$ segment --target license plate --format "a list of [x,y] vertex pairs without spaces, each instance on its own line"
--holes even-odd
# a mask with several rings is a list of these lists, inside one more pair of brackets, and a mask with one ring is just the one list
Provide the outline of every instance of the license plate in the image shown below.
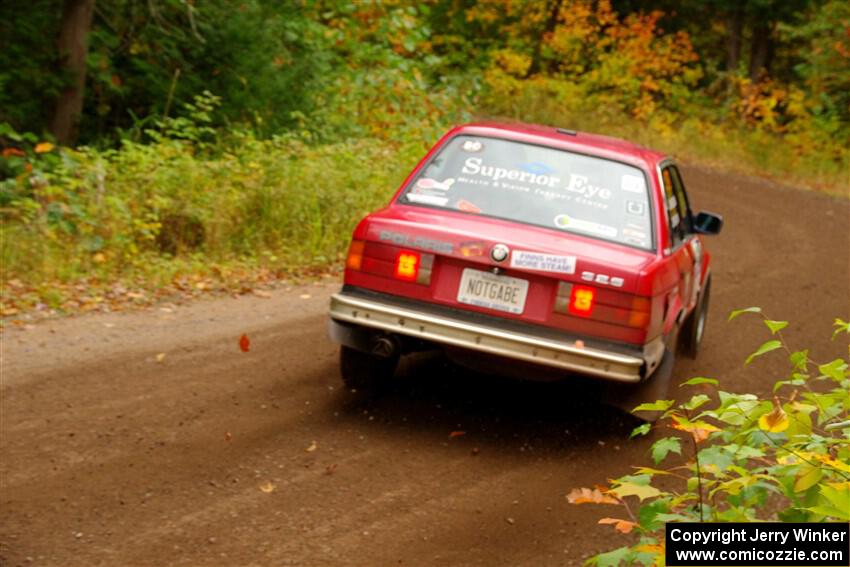
[[529,285],[527,280],[506,276],[501,276],[468,268],[463,270],[461,281],[457,297],[457,302],[510,313],[519,314],[523,312]]

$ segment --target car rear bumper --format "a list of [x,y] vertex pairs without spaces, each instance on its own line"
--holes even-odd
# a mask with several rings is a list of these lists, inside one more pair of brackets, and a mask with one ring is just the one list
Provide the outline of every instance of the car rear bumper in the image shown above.
[[664,353],[664,346],[660,339],[643,347],[605,344],[598,341],[586,340],[584,346],[567,336],[557,340],[536,333],[519,331],[515,329],[506,330],[488,321],[470,321],[456,314],[446,312],[432,313],[413,305],[402,305],[388,298],[366,296],[344,291],[331,297],[330,314],[332,322],[332,337],[346,344],[344,329],[334,330],[333,322],[342,327],[357,326],[435,343],[457,347],[615,381],[631,383],[639,382],[658,365]]

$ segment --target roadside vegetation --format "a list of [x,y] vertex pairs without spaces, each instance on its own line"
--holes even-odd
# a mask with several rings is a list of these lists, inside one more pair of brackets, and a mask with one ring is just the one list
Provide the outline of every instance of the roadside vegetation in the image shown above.
[[[846,522],[850,520],[850,372],[846,359],[839,358],[828,362],[813,362],[807,349],[794,350],[781,335],[788,322],[771,320],[754,307],[731,312],[729,320],[745,314],[760,314],[771,337],[749,356],[744,364],[757,363],[757,357],[785,354],[789,362],[788,375],[776,378],[771,397],[725,390],[716,378],[694,377],[679,385],[691,396],[679,403],[670,399],[639,405],[640,410],[662,412],[657,424],[644,424],[633,430],[632,437],[651,434],[656,438],[649,450],[655,467],[634,467],[633,473],[609,481],[607,486],[573,489],[566,498],[574,505],[600,504],[619,508],[619,515],[598,520],[631,539],[631,543],[587,559],[587,564],[608,567],[620,565],[664,565],[664,525],[668,522]],[[832,339],[845,339],[850,331],[850,323],[836,318]]]
[[[354,223],[367,211],[382,205],[438,136],[454,123],[481,117],[531,121],[629,138],[672,153],[687,161],[710,164],[846,196],[850,164],[850,6],[839,1],[679,3],[572,0],[472,2],[271,2],[244,0],[235,11],[228,2],[89,0],[53,0],[36,9],[15,0],[0,7],[0,33],[7,45],[0,52],[0,260],[2,264],[2,317],[36,309],[46,312],[109,308],[123,302],[146,302],[163,290],[249,290],[256,284],[337,267]],[[88,33],[88,52],[58,52],[52,43],[39,40],[46,33],[62,39],[74,29]]]

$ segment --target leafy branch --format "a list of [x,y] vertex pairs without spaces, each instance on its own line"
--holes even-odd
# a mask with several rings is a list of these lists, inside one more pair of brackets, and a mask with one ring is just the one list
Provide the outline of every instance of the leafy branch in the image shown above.
[[[666,469],[639,467],[637,473],[609,481],[609,487],[596,487],[593,498],[569,498],[573,504],[600,503],[622,505],[630,520],[606,518],[599,522],[612,525],[619,533],[638,533],[638,542],[590,558],[587,564],[603,566],[626,564],[652,565],[664,557],[664,523],[682,521],[850,521],[850,371],[844,358],[821,364],[809,358],[807,350],[791,350],[782,332],[789,322],[769,319],[756,307],[732,311],[730,321],[746,313],[760,314],[772,338],[762,344],[744,361],[749,364],[773,351],[785,351],[791,366],[791,378],[776,381],[771,398],[722,391],[716,378],[695,377],[680,385],[704,390],[677,404],[674,400],[658,400],[634,409],[663,413],[656,425],[644,424],[632,431],[632,437],[648,434],[652,429],[662,427],[689,434],[693,453],[684,465],[677,464]],[[682,455],[681,438],[675,436],[658,439],[649,449],[656,467],[674,454]],[[833,339],[850,333],[850,323],[836,318]],[[677,491],[653,484],[665,477],[685,485]],[[639,507],[635,511],[627,499],[631,496],[639,499]],[[572,495],[589,489],[576,489]],[[770,498],[771,506],[763,506]]]

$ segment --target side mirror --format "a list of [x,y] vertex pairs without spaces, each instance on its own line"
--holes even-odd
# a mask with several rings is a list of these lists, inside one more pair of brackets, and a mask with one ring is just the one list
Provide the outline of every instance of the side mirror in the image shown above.
[[723,220],[722,216],[710,212],[700,211],[693,220],[693,229],[696,233],[708,235],[716,235],[721,231],[723,224]]

